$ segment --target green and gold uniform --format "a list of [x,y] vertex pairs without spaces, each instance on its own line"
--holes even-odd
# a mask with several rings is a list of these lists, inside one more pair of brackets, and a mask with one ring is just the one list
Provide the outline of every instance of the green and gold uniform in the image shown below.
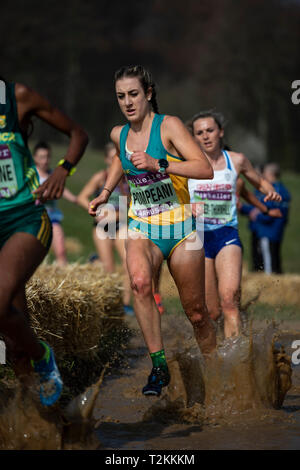
[[[143,234],[159,247],[165,259],[169,257],[177,246],[185,240],[191,233],[195,232],[196,224],[191,212],[187,178],[175,175],[157,172],[151,172],[137,169],[130,160],[132,154],[127,147],[127,137],[130,127],[129,123],[122,128],[120,136],[120,159],[127,178],[131,195],[131,203],[128,214],[129,220],[128,229]],[[165,116],[163,115],[155,114],[153,119],[150,136],[146,152],[152,157],[158,159],[166,159],[170,161],[181,161],[182,159],[169,153],[164,147],[161,138],[161,125]]]
[[[20,128],[18,118],[14,83],[5,83],[5,103],[0,103],[0,250],[12,235],[18,232],[25,232],[34,235],[42,244],[45,248],[49,249],[52,238],[52,227],[43,204],[37,204],[36,197],[32,192],[39,187],[39,177],[31,154]],[[0,85],[4,85],[2,81]]]

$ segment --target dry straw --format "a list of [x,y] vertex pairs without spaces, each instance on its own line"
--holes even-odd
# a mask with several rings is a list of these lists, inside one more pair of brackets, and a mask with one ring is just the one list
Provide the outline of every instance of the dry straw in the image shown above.
[[27,285],[26,292],[31,323],[38,336],[51,344],[58,356],[62,358],[66,355],[86,356],[93,353],[98,347],[100,342],[118,323],[122,322],[121,318],[123,314],[122,299],[122,280],[119,274],[106,274],[99,264],[95,265],[91,264],[83,265],[71,264],[66,267],[43,264],[36,272]]
[[[300,308],[300,276],[292,274],[276,275],[267,275],[263,273],[251,273],[244,269],[243,268],[242,289],[242,304],[246,304],[252,299],[257,298],[257,302],[273,306],[292,305]],[[166,266],[163,266],[162,275],[161,290],[163,297],[173,297],[178,296],[178,292],[174,282]]]

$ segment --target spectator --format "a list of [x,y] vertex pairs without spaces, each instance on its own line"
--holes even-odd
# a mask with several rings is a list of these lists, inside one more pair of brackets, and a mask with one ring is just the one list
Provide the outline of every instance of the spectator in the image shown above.
[[[287,189],[280,180],[280,169],[278,164],[274,163],[266,164],[263,170],[263,177],[272,184],[275,190],[283,197],[281,203],[270,202],[266,203],[268,209],[268,213],[264,214],[258,209],[251,206],[243,206],[241,213],[248,214],[250,221],[250,228],[253,234],[253,240],[257,240],[257,251],[253,250],[254,255],[254,269],[263,271],[268,274],[274,273],[278,274],[282,274],[281,253],[281,244],[283,239],[285,227],[288,221],[288,217],[289,205],[291,198]],[[269,213],[276,208],[281,210],[282,217],[271,217]],[[263,195],[257,191],[255,193],[258,199],[263,200]]]
[[[58,265],[63,266],[67,264],[67,258],[64,233],[61,223],[63,219],[63,214],[58,207],[56,200],[50,200],[45,203],[45,207],[52,225],[52,231],[53,235],[51,249],[52,247]],[[39,177],[40,184],[43,184],[53,172],[50,167],[51,157],[51,148],[49,144],[45,142],[40,142],[35,145],[33,152],[33,157]],[[62,197],[70,202],[77,204],[77,198],[71,191],[66,188],[64,188]]]

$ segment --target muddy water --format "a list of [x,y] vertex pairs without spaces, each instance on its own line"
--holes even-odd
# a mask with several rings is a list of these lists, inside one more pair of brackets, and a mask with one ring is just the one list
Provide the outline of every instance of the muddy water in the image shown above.
[[[144,397],[140,392],[152,367],[140,332],[134,318],[128,318],[129,327],[135,331],[127,350],[128,363],[126,367],[106,376],[71,403],[67,410],[56,409],[46,410],[39,405],[38,397],[32,389],[1,387],[0,392],[0,449],[6,449],[143,449],[147,450],[160,449],[300,449],[300,366],[293,366],[293,384],[290,383],[290,363],[282,347],[291,355],[292,340],[300,339],[300,324],[277,327],[264,324],[247,332],[239,338],[220,342],[218,350],[205,365],[194,339],[191,327],[183,316],[164,316],[163,318],[163,333],[172,379],[160,398]],[[279,409],[284,397],[283,406]]]
[[38,393],[38,382],[33,374],[26,376],[26,384],[22,381],[13,380],[0,383],[0,450],[91,450],[98,449],[102,446],[94,431],[95,422],[92,416],[95,403],[103,378],[106,368],[105,366],[98,381],[76,397],[63,408],[58,404],[48,409],[40,405]]
[[[212,366],[203,367],[203,362],[195,343],[190,325],[183,317],[164,317],[163,323],[165,346],[170,362],[172,380],[159,399],[142,396],[141,390],[152,367],[138,329],[128,348],[128,367],[120,373],[106,377],[97,399],[94,416],[98,420],[97,435],[105,449],[259,449],[300,449],[300,366],[292,366],[293,373],[292,386],[289,382],[288,365],[281,358],[279,345],[283,345],[287,354],[292,354],[291,344],[294,339],[300,339],[300,328],[280,327],[278,332],[273,326],[262,325],[246,336],[231,342],[222,343],[216,355],[212,360]],[[280,409],[273,409],[281,404],[282,398],[281,390],[290,388]],[[275,377],[275,358],[280,364],[280,373]],[[129,319],[130,327],[135,328],[135,320]],[[277,347],[277,354],[273,357],[273,352]]]

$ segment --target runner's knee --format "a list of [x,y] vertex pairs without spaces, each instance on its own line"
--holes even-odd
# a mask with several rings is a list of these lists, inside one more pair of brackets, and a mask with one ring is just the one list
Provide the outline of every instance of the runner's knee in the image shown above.
[[131,276],[131,287],[133,291],[134,295],[141,296],[148,296],[152,295],[152,280],[150,276],[141,274],[135,274]]
[[201,326],[201,323],[205,322],[208,315],[207,309],[205,305],[206,304],[198,304],[196,303],[195,305],[187,307],[185,310],[185,312],[191,323],[194,326],[198,324]]
[[221,313],[221,309],[217,308],[209,308],[208,306],[208,313],[210,317],[214,320],[217,320]]
[[237,291],[231,290],[226,292],[220,294],[221,306],[222,311],[224,311],[237,308],[239,304],[239,291]]

